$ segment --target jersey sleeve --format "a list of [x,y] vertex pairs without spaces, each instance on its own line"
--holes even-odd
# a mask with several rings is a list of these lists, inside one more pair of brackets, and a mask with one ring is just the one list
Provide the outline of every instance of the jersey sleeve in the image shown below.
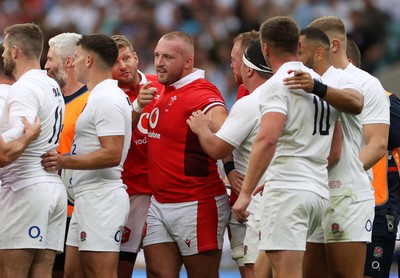
[[267,82],[262,85],[260,93],[260,111],[262,116],[270,112],[277,112],[282,114],[287,115],[288,107],[288,101],[286,92],[283,89],[283,83],[279,84],[276,82],[280,80],[274,80],[274,82]]
[[258,111],[254,111],[250,106],[246,105],[245,101],[246,97],[237,101],[232,108],[227,118],[216,135],[218,137],[231,145],[236,148],[242,144],[242,143],[247,137],[251,131],[253,129],[257,119],[257,115],[255,115],[255,112],[258,113]]
[[103,96],[102,98],[97,98],[96,103],[92,104],[99,109],[95,109],[93,115],[93,121],[96,128],[96,133],[98,137],[107,136],[112,136],[125,135],[125,124],[126,120],[124,116],[124,104],[128,105],[128,101],[124,103],[115,98],[111,99]]
[[362,124],[385,124],[389,125],[390,121],[389,100],[387,95],[385,91],[377,79],[372,79],[368,88],[368,92],[364,92],[364,107],[362,113]]
[[204,79],[199,82],[200,83],[195,85],[197,86],[192,88],[193,92],[192,93],[196,94],[196,99],[195,103],[187,103],[187,107],[192,111],[188,111],[191,113],[198,110],[202,110],[204,114],[205,114],[213,108],[217,106],[221,106],[225,107],[225,101],[216,87]]
[[3,141],[8,142],[14,140],[18,138],[23,134],[24,127],[21,120],[25,117],[29,122],[33,122],[38,113],[39,107],[39,101],[32,92],[32,91],[24,86],[12,86],[8,98],[9,106],[8,123],[9,129],[2,133]]

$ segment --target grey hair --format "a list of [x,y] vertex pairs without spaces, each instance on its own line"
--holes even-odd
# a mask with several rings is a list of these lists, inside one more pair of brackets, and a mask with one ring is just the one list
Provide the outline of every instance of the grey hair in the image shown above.
[[51,38],[48,43],[50,47],[54,45],[57,49],[57,54],[61,56],[62,60],[68,57],[69,56],[73,56],[76,50],[78,41],[82,38],[82,35],[75,33],[69,32],[65,32],[67,33],[62,33]]

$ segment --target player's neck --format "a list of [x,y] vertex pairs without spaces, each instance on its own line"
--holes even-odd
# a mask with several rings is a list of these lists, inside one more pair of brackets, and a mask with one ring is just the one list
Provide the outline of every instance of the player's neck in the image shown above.
[[282,65],[288,62],[297,62],[299,61],[298,56],[294,55],[290,54],[292,55],[280,56],[270,57],[269,62],[270,66],[272,69],[274,73],[276,73]]
[[[246,87],[250,94],[254,92],[256,88],[257,88],[261,85],[267,81],[267,79],[262,78],[258,76],[257,76],[249,80],[248,88]],[[255,75],[257,75],[256,72]]]
[[61,89],[62,93],[64,97],[69,96],[73,94],[83,87],[85,85],[77,81],[70,81],[62,88]]
[[321,76],[326,72],[331,65],[323,61],[319,63],[315,63],[315,65],[313,69],[316,72]]
[[346,54],[337,53],[339,54],[335,55],[331,61],[332,61],[332,65],[336,68],[345,69],[350,63],[347,58]]
[[91,91],[92,91],[94,87],[98,86],[96,85],[107,79],[112,79],[112,75],[110,71],[93,71],[89,73],[89,76],[87,84],[86,84],[90,92]]
[[17,65],[16,63],[15,74],[14,73],[16,81],[17,80],[23,75],[27,72],[31,70],[36,69],[41,70],[40,63],[39,61],[33,60],[26,60],[24,61],[20,61]]

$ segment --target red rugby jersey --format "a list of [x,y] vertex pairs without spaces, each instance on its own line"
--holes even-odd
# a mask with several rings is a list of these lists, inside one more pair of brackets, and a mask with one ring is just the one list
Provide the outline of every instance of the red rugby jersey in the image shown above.
[[[152,194],[148,181],[147,145],[148,139],[147,140],[148,126],[148,118],[154,104],[154,101],[145,107],[141,114],[139,122],[136,128],[132,132],[131,145],[126,159],[123,166],[122,179],[127,186],[127,191],[129,195],[142,194]],[[151,81],[153,83],[149,86],[158,88],[158,93],[161,93],[164,87],[162,84],[159,84],[156,75],[146,75],[142,75],[142,81],[140,86],[139,84],[139,91],[145,82]],[[131,103],[138,97],[133,91],[124,91],[129,96]]]
[[194,111],[201,110],[205,113],[215,106],[224,105],[224,101],[217,88],[204,78],[204,71],[198,70],[173,84],[178,88],[167,86],[163,94],[155,103],[149,119],[148,150],[149,172],[149,182],[156,200],[161,203],[172,203],[193,201],[216,196],[226,193],[225,186],[218,173],[216,162],[203,151],[197,137],[190,129],[186,121]]
[[237,96],[236,100],[240,100],[239,99],[250,94],[250,92],[245,89],[244,84],[241,84],[238,88]]

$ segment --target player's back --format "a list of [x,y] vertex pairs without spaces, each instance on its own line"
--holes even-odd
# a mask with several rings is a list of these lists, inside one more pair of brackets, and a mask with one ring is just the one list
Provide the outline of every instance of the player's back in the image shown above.
[[320,79],[320,76],[299,62],[291,62],[283,64],[279,69],[263,86],[260,98],[260,105],[262,116],[269,112],[277,112],[286,115],[286,121],[276,147],[275,155],[267,171],[267,182],[274,182],[274,187],[294,188],[315,191],[321,195],[327,197],[328,193],[327,180],[327,160],[330,150],[335,123],[337,118],[337,114],[336,110],[323,100],[312,94],[307,93],[301,90],[289,90],[283,84],[283,78],[288,77],[290,70],[296,70],[300,69],[310,73],[313,78]]
[[54,80],[47,76],[46,72],[41,70],[31,70],[26,73],[15,83],[11,86],[9,96],[6,105],[6,112],[2,117],[2,123],[8,120],[8,128],[14,128],[11,126],[14,118],[25,117],[32,122],[37,115],[41,123],[41,132],[38,138],[29,145],[21,156],[13,163],[5,167],[2,173],[3,186],[11,186],[16,189],[39,182],[53,181],[59,179],[56,173],[49,173],[44,170],[41,164],[41,156],[48,151],[55,151],[59,142],[59,138],[62,127],[65,107],[60,88]]

